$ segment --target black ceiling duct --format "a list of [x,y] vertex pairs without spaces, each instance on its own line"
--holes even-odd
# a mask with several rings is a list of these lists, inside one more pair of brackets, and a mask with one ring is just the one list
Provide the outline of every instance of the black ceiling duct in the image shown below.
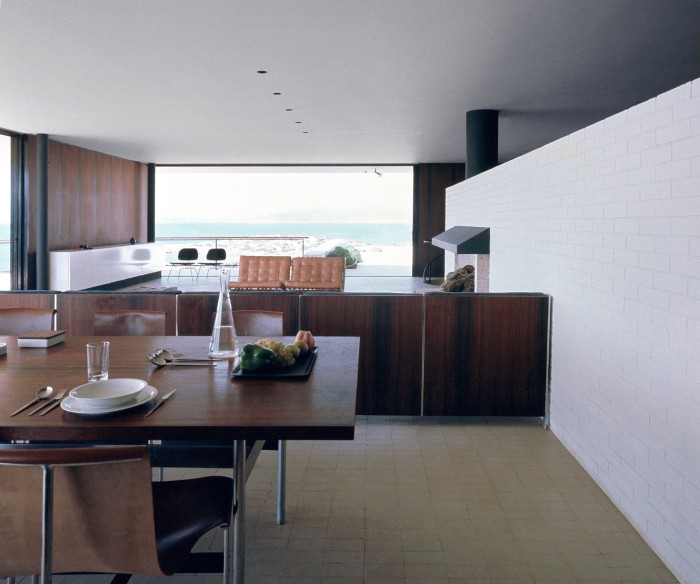
[[432,238],[432,244],[455,254],[490,254],[490,228],[467,226],[455,226]]

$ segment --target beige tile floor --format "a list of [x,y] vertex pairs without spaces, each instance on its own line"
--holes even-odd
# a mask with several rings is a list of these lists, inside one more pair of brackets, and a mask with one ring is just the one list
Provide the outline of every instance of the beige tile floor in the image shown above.
[[[543,429],[536,420],[432,419],[358,417],[354,442],[290,442],[288,448],[287,523],[281,526],[275,524],[276,453],[263,452],[249,480],[246,582],[253,584],[611,584],[669,583],[678,582],[551,432]],[[177,575],[171,578],[132,578],[139,584],[163,582],[205,584],[221,581],[217,575]],[[103,577],[56,577],[56,582],[95,584],[106,581]],[[221,548],[220,537],[210,535],[201,547]],[[169,476],[198,474],[193,471],[173,471]]]

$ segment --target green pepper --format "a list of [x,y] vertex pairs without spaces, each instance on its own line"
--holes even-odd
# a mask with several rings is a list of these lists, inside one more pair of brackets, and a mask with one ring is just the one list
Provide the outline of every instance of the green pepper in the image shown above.
[[253,372],[271,363],[275,363],[277,359],[275,352],[265,347],[255,344],[249,343],[244,345],[242,351],[240,359],[240,369],[245,372]]

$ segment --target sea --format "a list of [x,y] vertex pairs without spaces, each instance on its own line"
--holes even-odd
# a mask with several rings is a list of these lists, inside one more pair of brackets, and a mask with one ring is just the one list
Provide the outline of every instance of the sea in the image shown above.
[[[410,245],[412,240],[412,225],[394,223],[235,223],[156,223],[156,238],[167,237],[187,238],[192,237],[213,237],[268,236],[305,236],[322,239],[339,239],[357,243],[381,245]],[[0,272],[10,270],[10,225],[0,224]]]

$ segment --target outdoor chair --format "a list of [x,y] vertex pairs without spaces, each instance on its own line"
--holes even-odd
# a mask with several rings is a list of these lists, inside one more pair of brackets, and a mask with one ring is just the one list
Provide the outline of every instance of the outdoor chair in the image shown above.
[[179,250],[177,260],[168,264],[170,268],[167,278],[168,280],[172,274],[173,268],[178,267],[178,277],[181,277],[182,270],[186,270],[190,271],[193,281],[198,277],[199,271],[199,266],[196,264],[199,257],[198,249],[194,248],[183,248]]
[[229,285],[231,290],[277,290],[284,289],[284,281],[288,279],[292,260],[290,256],[252,256],[240,255],[238,281],[231,281]]
[[0,334],[16,336],[34,330],[51,330],[55,328],[55,320],[56,310],[45,308],[2,308],[0,311]]
[[[221,476],[211,476],[177,481],[153,482],[147,446],[39,447],[23,444],[0,447],[0,509],[3,519],[0,523],[0,578],[39,574],[41,584],[51,582],[52,573],[93,573],[116,574],[116,580],[127,582],[131,574],[158,576],[170,575],[184,568],[193,547],[204,534],[217,527],[224,527],[224,545],[228,546],[228,527],[232,513],[233,479]],[[224,576],[229,567],[224,565]]]
[[227,257],[227,251],[223,248],[212,248],[207,251],[205,258],[205,261],[200,264],[200,267],[207,267],[207,278],[210,270],[218,270],[224,263]]
[[166,334],[166,322],[167,312],[143,310],[138,311],[132,310],[114,310],[112,311],[96,312],[94,316],[94,323],[93,334],[100,336],[162,336]]

